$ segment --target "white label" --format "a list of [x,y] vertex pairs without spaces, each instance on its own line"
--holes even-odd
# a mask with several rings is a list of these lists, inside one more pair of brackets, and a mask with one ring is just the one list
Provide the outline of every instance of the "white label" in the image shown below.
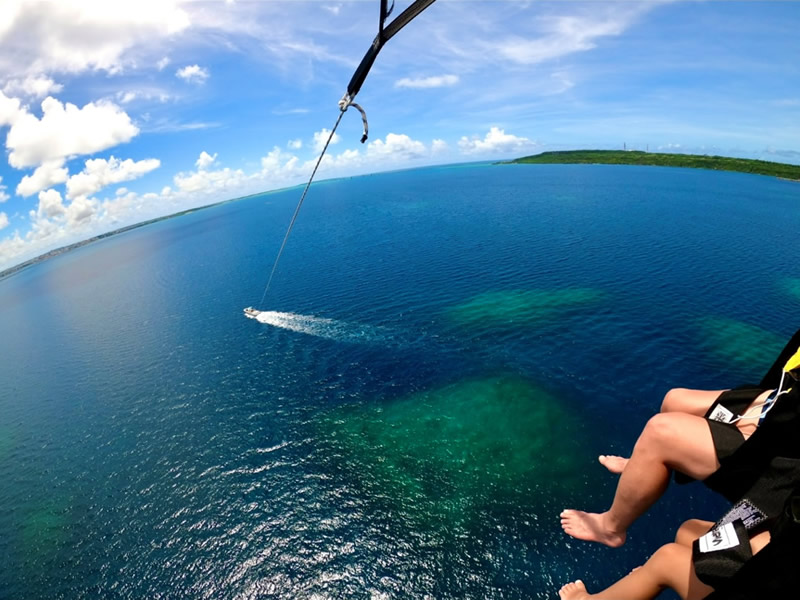
[[734,419],[734,414],[723,406],[719,404],[714,410],[709,417],[709,420],[712,420],[724,423],[729,423]]
[[739,541],[732,523],[729,523],[721,527],[714,528],[708,533],[699,539],[699,546],[700,552],[704,553],[728,549],[739,545]]

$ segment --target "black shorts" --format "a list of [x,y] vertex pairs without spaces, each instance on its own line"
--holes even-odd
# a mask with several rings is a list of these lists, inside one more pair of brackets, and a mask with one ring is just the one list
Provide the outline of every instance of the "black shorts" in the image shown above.
[[726,391],[721,394],[707,412],[705,416],[709,426],[718,460],[721,464],[737,450],[745,441],[744,436],[735,424],[725,423],[710,419],[711,415],[721,406],[734,415],[742,414],[747,407],[765,390],[753,387],[745,387]]
[[[721,406],[734,415],[740,414],[765,390],[751,386],[745,386],[723,392],[712,405],[707,412],[705,417],[709,427],[718,460],[722,466],[730,456],[745,442],[745,438],[739,429],[733,424],[712,420],[708,418]],[[703,481],[708,487],[727,497],[729,485],[719,470]],[[675,481],[681,485],[695,480],[683,473],[675,472]]]

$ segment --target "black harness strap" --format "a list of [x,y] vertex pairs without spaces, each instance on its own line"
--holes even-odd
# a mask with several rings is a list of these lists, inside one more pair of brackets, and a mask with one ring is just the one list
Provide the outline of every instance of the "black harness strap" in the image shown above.
[[417,0],[409,6],[389,24],[385,27],[385,20],[391,13],[394,3],[387,10],[387,0],[381,0],[381,11],[379,23],[379,32],[352,77],[347,87],[347,96],[351,102],[360,90],[378,54],[384,45],[407,24],[436,0]]

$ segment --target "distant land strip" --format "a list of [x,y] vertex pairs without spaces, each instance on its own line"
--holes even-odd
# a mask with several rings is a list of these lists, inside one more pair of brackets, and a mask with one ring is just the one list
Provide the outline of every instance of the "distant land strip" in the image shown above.
[[512,164],[614,164],[660,166],[693,168],[740,172],[778,177],[789,180],[800,181],[800,166],[769,161],[702,155],[665,153],[653,153],[641,151],[597,150],[577,150],[575,151],[555,151],[519,158],[509,162]]

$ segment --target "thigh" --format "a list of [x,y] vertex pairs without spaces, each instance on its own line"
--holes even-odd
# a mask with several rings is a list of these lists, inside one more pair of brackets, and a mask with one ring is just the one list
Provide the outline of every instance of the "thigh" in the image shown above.
[[661,407],[661,412],[682,412],[696,416],[703,417],[714,402],[717,400],[724,390],[711,391],[682,388],[673,388],[666,394]]
[[719,468],[719,462],[708,422],[705,418],[682,413],[660,413],[650,419],[637,445],[643,444],[642,453],[648,453],[668,467],[696,479],[705,479]]

